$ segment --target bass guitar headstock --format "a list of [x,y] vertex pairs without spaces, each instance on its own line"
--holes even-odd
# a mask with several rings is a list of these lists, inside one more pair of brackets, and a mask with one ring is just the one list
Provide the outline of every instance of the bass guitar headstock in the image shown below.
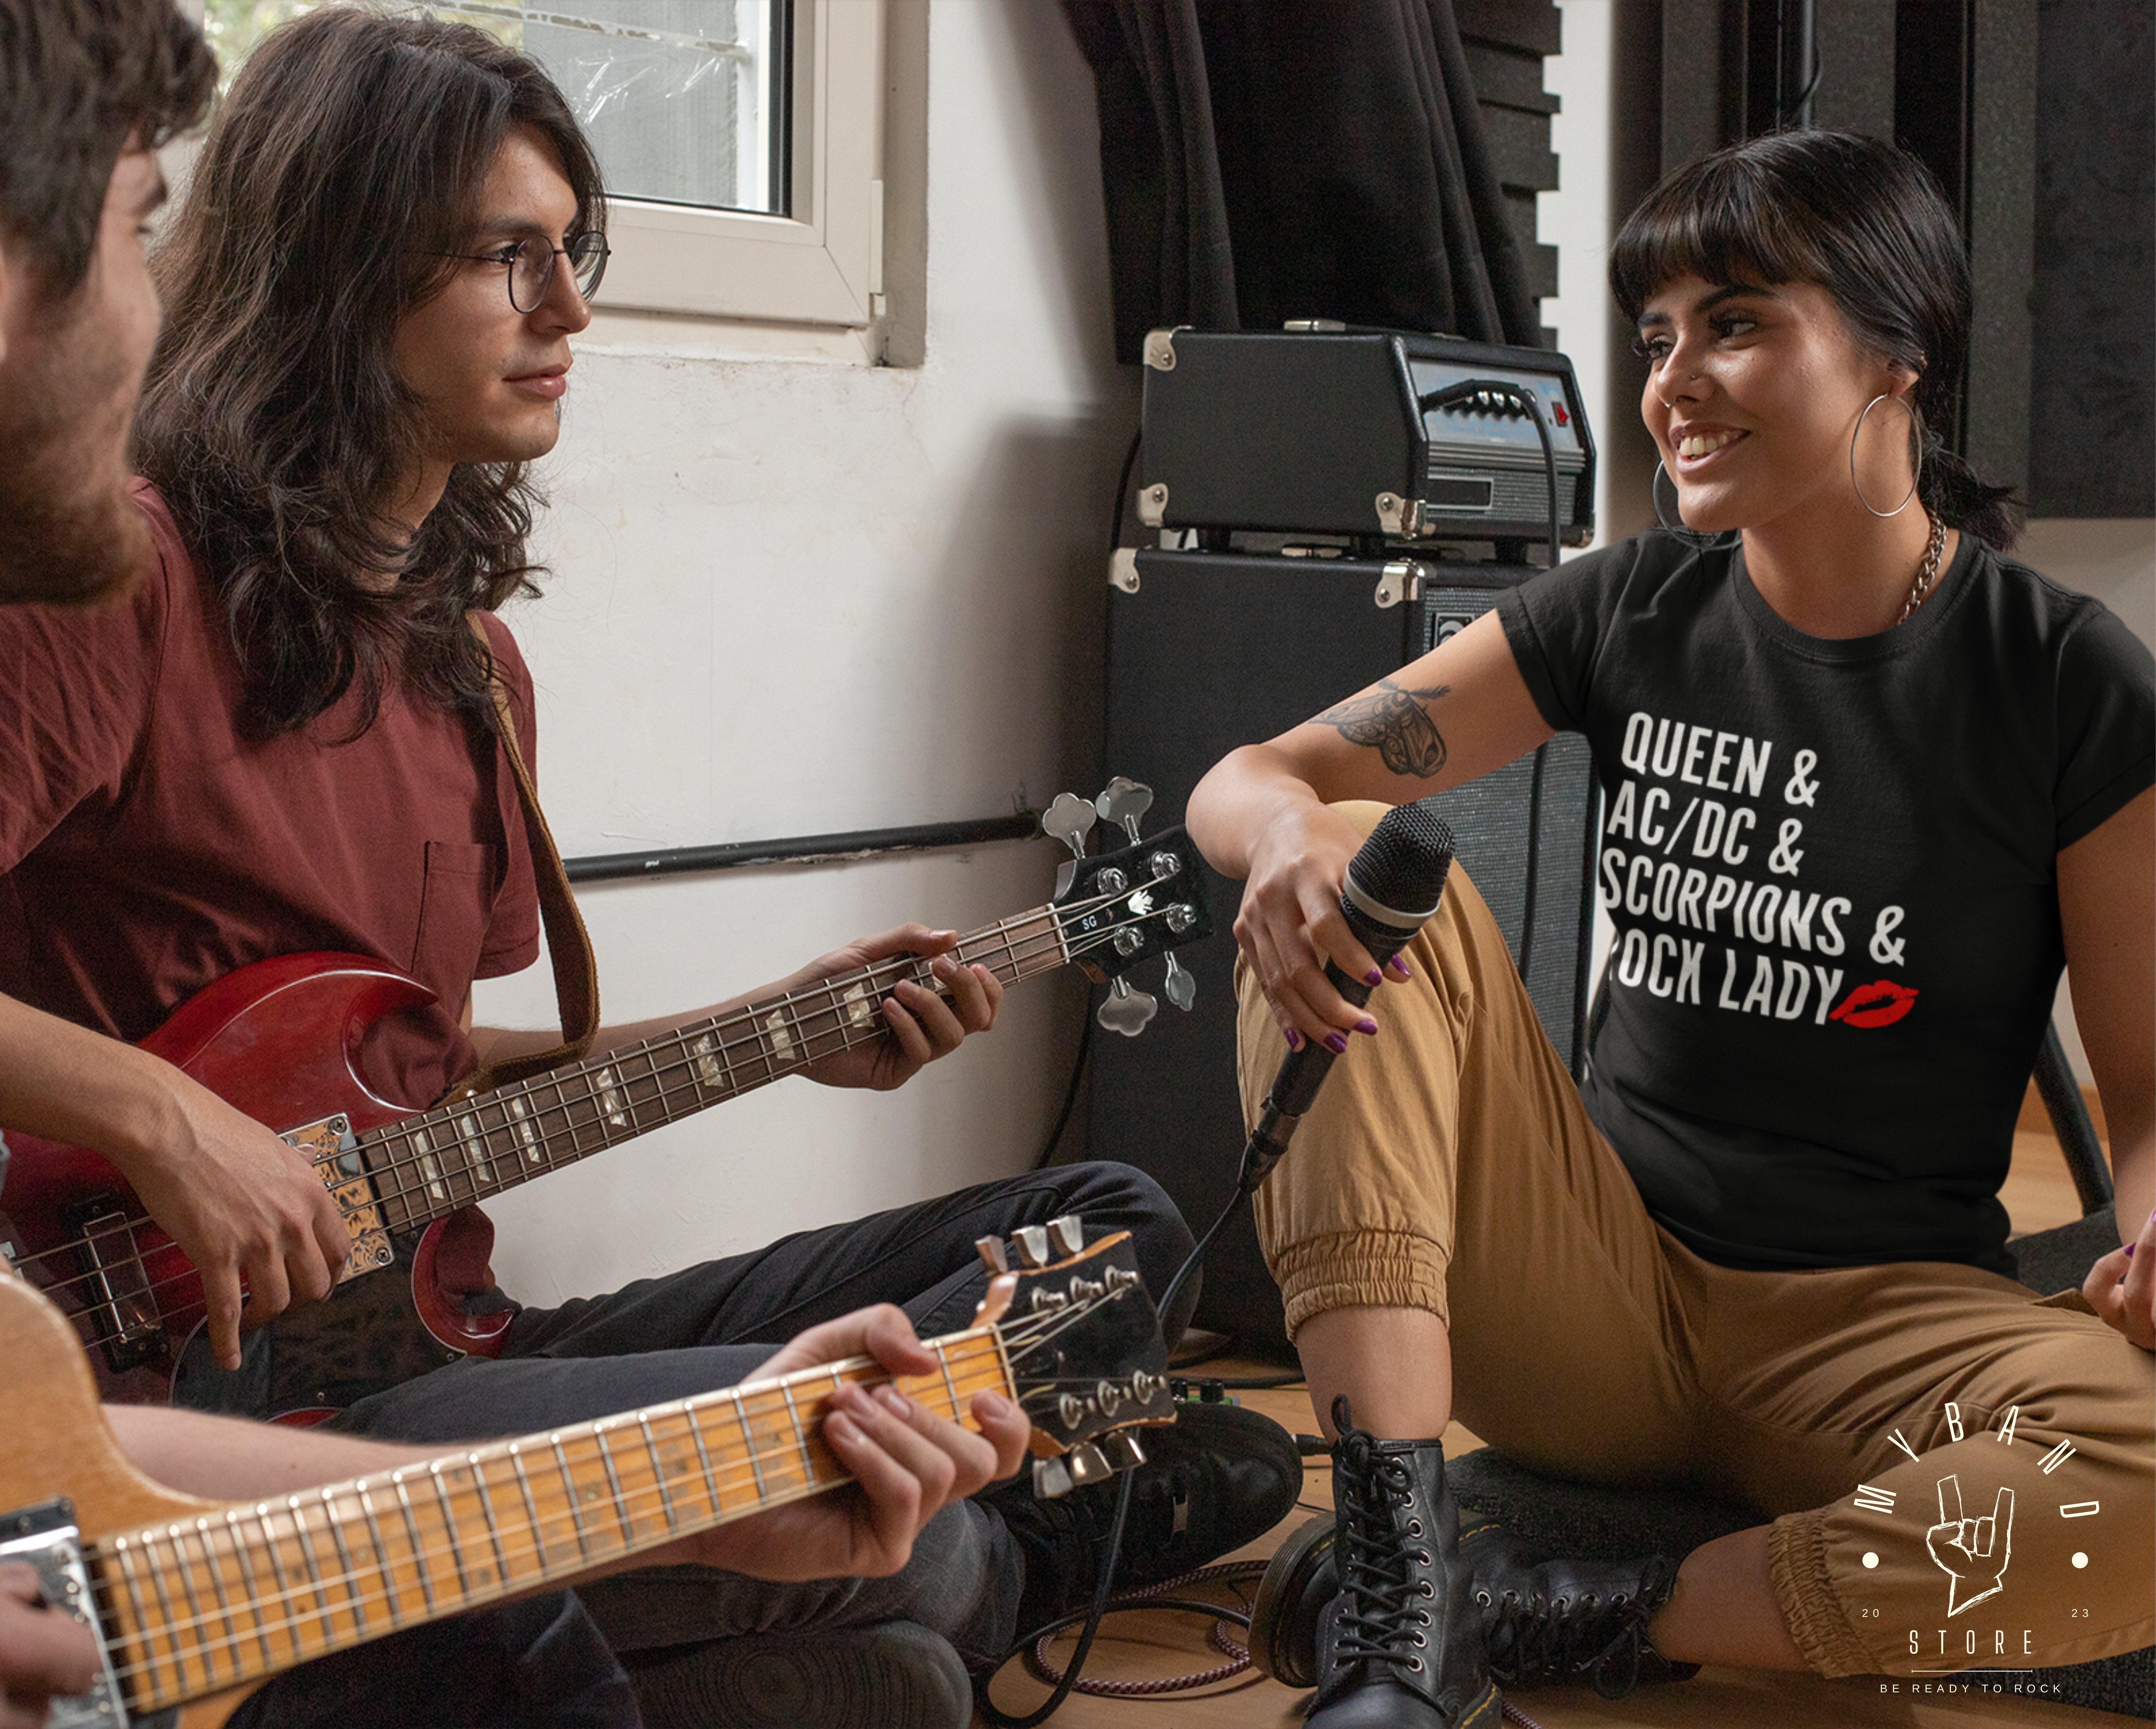
[[[1203,864],[1183,827],[1170,828],[1148,840],[1141,835],[1140,819],[1153,802],[1151,788],[1119,776],[1091,802],[1060,793],[1042,816],[1043,830],[1070,847],[1074,857],[1060,869],[1054,907],[1070,954],[1096,980],[1111,988],[1096,1015],[1101,1026],[1126,1036],[1137,1036],[1157,1013],[1157,999],[1133,986],[1125,975],[1139,962],[1157,953],[1166,957],[1165,995],[1178,1008],[1188,1012],[1195,999],[1195,979],[1176,959],[1175,948],[1212,932]],[[1130,845],[1089,857],[1085,848],[1097,818],[1116,824],[1128,835]]]
[[1066,1215],[1043,1225],[1023,1227],[1009,1240],[984,1236],[976,1246],[994,1277],[978,1320],[996,1331],[1018,1398],[1034,1427],[1035,1494],[1050,1499],[1145,1462],[1136,1429],[1173,1424],[1175,1414],[1158,1316],[1138,1271],[1130,1234],[1121,1230],[1086,1246],[1080,1219]]

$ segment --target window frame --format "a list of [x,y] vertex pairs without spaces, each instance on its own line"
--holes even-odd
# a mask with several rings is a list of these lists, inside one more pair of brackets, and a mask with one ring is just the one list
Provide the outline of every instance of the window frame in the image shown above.
[[791,12],[790,214],[776,216],[621,198],[608,200],[608,227],[611,256],[597,312],[658,313],[737,323],[821,326],[870,333],[884,316],[885,143],[890,0],[794,0]]

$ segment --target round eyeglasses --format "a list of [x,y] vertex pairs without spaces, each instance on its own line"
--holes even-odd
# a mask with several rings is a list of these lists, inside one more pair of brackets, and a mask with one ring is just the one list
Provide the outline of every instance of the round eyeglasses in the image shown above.
[[520,313],[531,313],[542,305],[551,285],[557,257],[567,257],[578,294],[588,303],[592,300],[601,282],[610,251],[601,234],[585,233],[561,247],[553,247],[542,239],[533,235],[480,254],[449,254],[441,255],[506,266],[508,295],[513,309]]

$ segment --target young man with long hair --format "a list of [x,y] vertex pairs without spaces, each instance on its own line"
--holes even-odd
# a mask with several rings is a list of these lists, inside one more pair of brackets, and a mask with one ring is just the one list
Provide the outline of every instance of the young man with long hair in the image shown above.
[[[501,685],[526,762],[535,747],[531,680],[495,608],[529,583],[526,535],[538,500],[525,464],[553,446],[576,335],[604,260],[603,192],[592,155],[560,95],[535,64],[472,29],[334,8],[286,27],[257,51],[223,108],[156,264],[169,319],[143,397],[135,505],[151,549],[130,603],[93,613],[19,610],[0,624],[0,989],[114,1039],[140,1039],[200,989],[254,961],[308,950],[363,953],[406,967],[438,1000],[380,1023],[362,1053],[370,1086],[413,1107],[537,1041],[468,1025],[471,983],[536,957],[539,896],[495,696]],[[1124,1167],[1091,1164],[992,1183],[511,1321],[500,1361],[474,1359],[371,1392],[339,1420],[351,1432],[414,1444],[541,1429],[736,1383],[772,1361],[769,1342],[892,1304],[924,1335],[963,1327],[986,1284],[973,1242],[1067,1213],[1132,1231],[1148,1285],[1163,1289],[1190,1237],[1158,1187]],[[620,1576],[583,1593],[658,1716],[760,1721],[742,1679],[761,1649],[812,1651],[826,1696],[788,1706],[793,1722],[963,1722],[969,1710],[960,1659],[985,1662],[1086,1590],[1097,1564],[1098,1506],[1040,1506],[1019,1486],[975,1502],[927,1491],[898,1544],[855,1505],[855,1557],[824,1551],[799,1581],[807,1545],[778,1528],[707,1565]],[[342,1228],[307,1162],[231,1109],[146,1068],[158,1134],[115,1111],[67,1134],[108,1152],[205,1275],[217,1357],[238,1364],[240,1327],[330,1291]],[[1301,1470],[1284,1434],[1243,1413],[1212,1411],[1165,1436],[1141,1479],[1124,1578],[1166,1577],[1256,1536],[1291,1505]],[[909,926],[827,955],[783,983],[797,988],[895,954],[932,956],[940,992],[904,984],[879,1008],[886,1036],[813,1065],[824,1083],[891,1087],[993,1022],[1000,990],[992,974],[950,960],[953,935]],[[679,1023],[601,1028],[593,1052],[631,1045]]]

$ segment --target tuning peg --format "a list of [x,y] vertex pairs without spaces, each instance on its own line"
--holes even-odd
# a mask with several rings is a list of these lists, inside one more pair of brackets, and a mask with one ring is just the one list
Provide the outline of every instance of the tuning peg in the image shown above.
[[1067,1455],[1068,1468],[1074,1485],[1081,1487],[1103,1480],[1112,1475],[1112,1469],[1097,1447],[1086,1444],[1073,1448]]
[[1101,1451],[1112,1470],[1118,1472],[1135,1468],[1147,1463],[1147,1457],[1136,1434],[1128,1429],[1118,1429],[1103,1437],[1099,1444]]
[[1063,842],[1077,859],[1086,857],[1086,839],[1095,824],[1098,814],[1092,803],[1069,793],[1060,793],[1040,818],[1043,832]]
[[1138,1036],[1157,1013],[1158,1001],[1148,993],[1134,989],[1127,978],[1118,976],[1111,980],[1111,995],[1102,1002],[1096,1013],[1097,1023],[1105,1029],[1127,1037]]
[[1100,818],[1121,825],[1134,844],[1140,841],[1139,821],[1151,808],[1154,795],[1150,787],[1119,776],[1114,778],[1094,802]]
[[975,1247],[982,1262],[993,1276],[1009,1271],[1007,1248],[1002,1239],[993,1235],[986,1235],[976,1240]]
[[1075,1256],[1081,1252],[1086,1244],[1082,1221],[1077,1215],[1060,1215],[1049,1221],[1046,1229],[1058,1254],[1061,1257]]
[[1040,1225],[1026,1225],[1017,1228],[1012,1234],[1012,1246],[1023,1265],[1027,1268],[1036,1269],[1046,1266],[1050,1261],[1050,1244],[1047,1229]]
[[1180,965],[1174,952],[1171,951],[1166,955],[1167,968],[1164,993],[1171,1003],[1181,1011],[1188,1013],[1194,1006],[1197,987],[1194,975]]
[[1068,1494],[1077,1485],[1064,1459],[1060,1457],[1034,1460],[1033,1464],[1033,1486],[1035,1497],[1041,1500],[1056,1499]]

